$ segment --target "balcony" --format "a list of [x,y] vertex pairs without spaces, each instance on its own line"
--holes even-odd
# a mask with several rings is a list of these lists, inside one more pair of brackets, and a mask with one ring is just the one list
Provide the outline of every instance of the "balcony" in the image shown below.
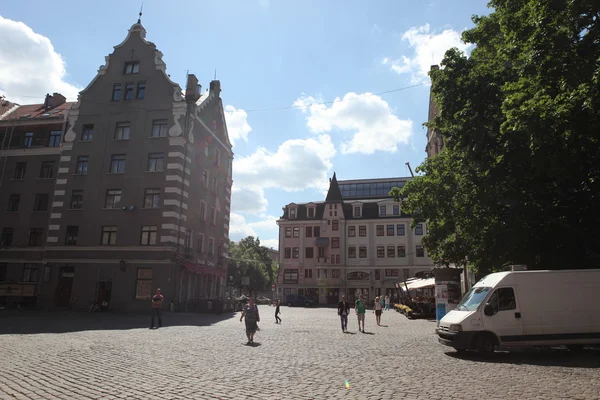
[[318,237],[316,238],[315,239],[315,245],[319,247],[325,247],[329,245],[329,237]]
[[329,263],[329,257],[319,257],[318,256],[316,265],[328,265]]

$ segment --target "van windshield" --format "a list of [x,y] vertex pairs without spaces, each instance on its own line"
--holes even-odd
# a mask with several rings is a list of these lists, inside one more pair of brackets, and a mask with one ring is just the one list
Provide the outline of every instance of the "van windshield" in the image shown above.
[[475,311],[483,301],[486,297],[491,289],[490,287],[474,287],[468,291],[461,301],[457,307],[457,311]]

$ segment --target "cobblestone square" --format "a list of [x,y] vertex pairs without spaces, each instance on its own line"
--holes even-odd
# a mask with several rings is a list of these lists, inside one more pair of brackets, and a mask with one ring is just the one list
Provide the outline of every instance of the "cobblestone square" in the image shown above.
[[149,330],[150,315],[138,315],[90,313],[0,313],[0,399],[334,399],[338,398],[359,399],[600,399],[600,353],[592,350],[577,354],[559,350],[532,351],[498,355],[490,360],[482,360],[476,357],[460,357],[437,343],[434,322],[419,320],[412,321],[393,311],[383,312],[382,327],[375,326],[375,314],[367,313],[366,334],[359,333],[354,315],[349,316],[349,334],[342,333],[335,309],[310,309],[282,307],[282,325],[274,324],[274,307],[260,306],[262,320],[254,348],[245,345],[244,324],[239,322],[239,315],[165,314],[163,318],[164,328]]

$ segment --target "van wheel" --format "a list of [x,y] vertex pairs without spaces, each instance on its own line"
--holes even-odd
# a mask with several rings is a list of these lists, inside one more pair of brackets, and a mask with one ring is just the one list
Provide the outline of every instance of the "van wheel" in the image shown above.
[[495,350],[495,341],[490,335],[486,334],[482,334],[477,337],[475,344],[475,348],[480,356],[485,356],[483,357],[489,356],[493,354]]

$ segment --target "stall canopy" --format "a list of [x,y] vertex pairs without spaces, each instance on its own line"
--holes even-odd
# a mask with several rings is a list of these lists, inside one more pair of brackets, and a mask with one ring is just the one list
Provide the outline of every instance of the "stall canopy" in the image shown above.
[[435,278],[429,278],[425,279],[419,279],[413,280],[407,283],[408,290],[423,289],[421,288],[431,287],[435,286]]

